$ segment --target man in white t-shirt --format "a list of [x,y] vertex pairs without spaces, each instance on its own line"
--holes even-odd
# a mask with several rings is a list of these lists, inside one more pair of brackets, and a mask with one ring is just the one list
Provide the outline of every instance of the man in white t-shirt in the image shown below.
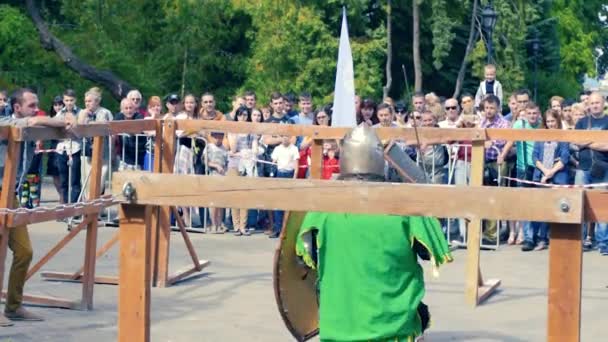
[[[277,172],[275,176],[277,178],[296,178],[296,173],[295,171],[298,167],[298,161],[300,157],[299,150],[291,141],[290,136],[282,136],[282,143],[275,147],[271,155],[272,161],[277,164]],[[284,211],[280,210],[273,211],[273,231],[269,238],[278,238],[280,234],[283,224]]]

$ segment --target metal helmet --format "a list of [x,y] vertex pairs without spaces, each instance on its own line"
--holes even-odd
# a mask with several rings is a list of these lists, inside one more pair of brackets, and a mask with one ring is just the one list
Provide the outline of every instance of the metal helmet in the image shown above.
[[376,179],[385,177],[385,163],[383,147],[382,143],[372,128],[366,125],[361,125],[348,132],[343,139],[340,154],[340,178],[349,178],[355,176],[362,178]]

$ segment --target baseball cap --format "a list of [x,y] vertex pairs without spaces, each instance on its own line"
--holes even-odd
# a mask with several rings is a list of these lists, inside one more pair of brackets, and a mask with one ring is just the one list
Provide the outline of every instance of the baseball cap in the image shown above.
[[407,107],[403,101],[400,101],[396,103],[394,107],[396,112],[407,112]]
[[166,102],[179,102],[181,100],[179,96],[180,95],[174,94],[169,94],[165,99]]

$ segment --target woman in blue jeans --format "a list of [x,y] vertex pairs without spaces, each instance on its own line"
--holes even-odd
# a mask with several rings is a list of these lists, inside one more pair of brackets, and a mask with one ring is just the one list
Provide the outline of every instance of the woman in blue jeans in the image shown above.
[[[569,144],[564,142],[557,142],[547,141],[545,142],[535,142],[533,152],[533,161],[535,168],[533,174],[533,181],[548,184],[569,184],[569,173],[566,166],[570,160]],[[522,246],[522,251],[541,250],[546,249],[549,243],[548,232],[548,224],[545,222],[539,222],[533,221],[524,225],[524,242]],[[550,110],[545,113],[544,124],[547,129],[562,129],[561,119],[558,112]]]

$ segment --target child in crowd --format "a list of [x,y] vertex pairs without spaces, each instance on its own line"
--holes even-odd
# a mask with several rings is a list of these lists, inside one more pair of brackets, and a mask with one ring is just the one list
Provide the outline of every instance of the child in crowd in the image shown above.
[[9,103],[8,92],[4,90],[0,90],[0,116],[9,116],[11,113],[11,108]]
[[[207,159],[207,166],[209,170],[209,175],[217,175],[221,176],[225,175],[228,164],[228,152],[223,144],[224,136],[224,132],[213,132],[210,134],[212,142],[205,147],[203,154]],[[223,234],[227,229],[222,225],[224,212],[223,208],[210,208],[211,216],[211,227],[208,228],[208,232],[216,234]]]
[[331,179],[334,174],[338,174],[340,173],[338,153],[338,147],[335,141],[325,142],[323,150],[323,162],[322,179],[328,180]]
[[503,92],[501,83],[496,79],[496,69],[495,65],[489,64],[484,67],[484,81],[480,82],[480,85],[476,93],[475,100],[475,107],[479,107],[483,99],[488,95],[493,95],[497,96],[500,101],[500,105],[504,104],[503,103]]
[[[299,150],[291,141],[290,136],[282,136],[282,143],[276,146],[271,155],[272,162],[277,164],[277,172],[275,176],[277,178],[296,178],[297,175],[295,171],[298,167],[298,161],[300,157]],[[278,238],[280,234],[283,224],[284,211],[280,210],[273,211],[273,231],[269,238]]]

